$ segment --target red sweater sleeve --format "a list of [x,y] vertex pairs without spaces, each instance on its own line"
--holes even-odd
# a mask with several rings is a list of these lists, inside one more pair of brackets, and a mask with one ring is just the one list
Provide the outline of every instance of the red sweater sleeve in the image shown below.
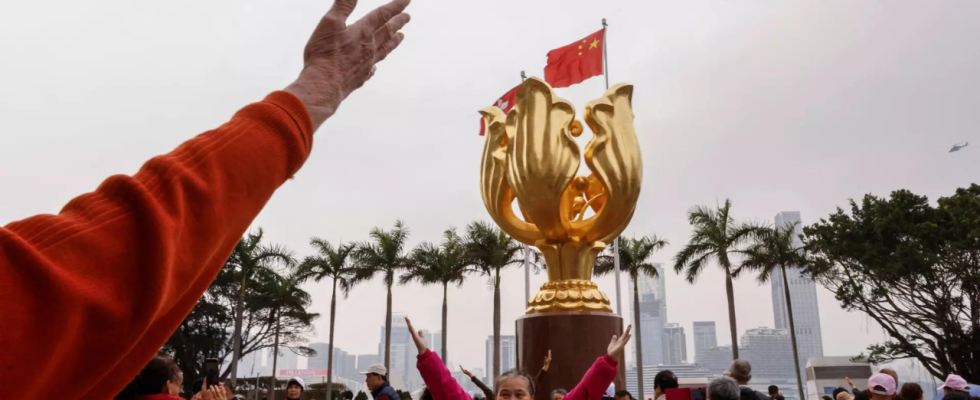
[[305,107],[296,97],[285,92],[273,92],[261,102],[246,106],[220,127],[189,140],[170,153],[150,159],[134,176],[111,176],[94,191],[71,200],[58,215],[38,215],[0,228],[0,323],[0,381],[16,385],[19,397],[105,399],[114,397],[160,349],[209,286],[233,248],[276,189],[299,169],[311,151],[313,129]]
[[417,356],[417,367],[425,383],[426,387],[430,390],[433,399],[440,400],[472,400],[468,393],[463,389],[451,374],[437,354],[427,349],[424,353]]
[[607,389],[614,379],[617,371],[617,361],[607,355],[598,358],[586,373],[578,385],[566,394],[564,400],[600,400]]

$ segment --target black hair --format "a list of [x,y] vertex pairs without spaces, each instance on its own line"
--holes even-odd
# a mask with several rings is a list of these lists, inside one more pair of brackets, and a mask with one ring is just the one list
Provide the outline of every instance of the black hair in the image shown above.
[[668,389],[673,389],[679,387],[678,379],[672,371],[668,370],[664,370],[659,372],[658,372],[654,379],[654,387],[660,387],[661,391],[665,392]]
[[499,389],[499,385],[502,380],[512,378],[522,378],[527,381],[528,387],[528,391],[531,396],[535,395],[536,391],[536,388],[534,380],[531,375],[524,371],[516,369],[512,369],[505,372],[499,375],[494,382],[494,392],[496,393]]
[[951,389],[948,394],[944,396],[943,400],[972,400],[971,396],[967,393],[956,390]]
[[848,390],[842,387],[837,387],[833,392],[832,396],[834,400],[836,400],[838,395],[839,394],[843,392],[851,393]]
[[615,392],[615,396],[617,397],[621,397],[625,396],[631,399],[633,399],[633,398],[630,392],[626,390],[620,390]]
[[823,395],[822,397],[821,395],[821,400],[833,400],[835,399],[830,399],[832,398],[828,395]]
[[434,400],[430,391],[427,387],[426,387],[422,393],[420,399],[421,400]]
[[778,386],[774,385],[770,385],[768,388],[768,392],[770,396],[772,396],[780,392]]
[[553,397],[557,394],[566,395],[568,391],[562,388],[557,388],[552,391],[551,394],[550,398],[555,398]]
[[153,358],[143,369],[136,378],[137,386],[137,393],[141,395],[160,394],[167,382],[174,382],[180,371],[173,359],[164,355],[158,355]]
[[305,392],[305,390],[304,385],[301,385],[296,379],[292,378],[287,382],[287,389],[291,386],[295,384],[295,385],[300,387],[301,393]]
[[343,398],[346,399],[353,399],[354,397],[354,396],[353,392],[349,390],[345,390],[342,395]]

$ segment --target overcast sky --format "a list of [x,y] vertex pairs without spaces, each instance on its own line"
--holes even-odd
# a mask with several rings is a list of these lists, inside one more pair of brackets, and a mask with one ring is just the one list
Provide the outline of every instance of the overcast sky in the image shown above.
[[[481,1],[415,0],[405,42],[317,133],[313,153],[303,169],[280,189],[252,226],[265,228],[268,238],[306,256],[311,235],[334,241],[364,240],[372,226],[389,227],[400,218],[412,229],[411,243],[439,240],[442,230],[488,217],[479,196],[478,171],[482,146],[477,112],[519,82],[519,71],[541,77],[547,52],[599,30],[601,17],[609,18],[608,48],[611,83],[633,82],[635,123],[644,162],[643,191],[627,235],[660,234],[673,243],[655,259],[667,264],[691,233],[684,214],[690,206],[733,200],[736,219],[770,221],[778,211],[799,211],[808,225],[852,198],[906,188],[934,199],[974,182],[980,167],[980,88],[979,1],[809,1],[803,2],[512,0]],[[0,2],[0,225],[39,213],[56,213],[70,198],[93,189],[110,174],[133,174],[145,160],[227,120],[239,108],[289,84],[299,71],[305,40],[331,1],[232,0],[145,2],[110,0],[95,2],[52,0]],[[484,366],[484,342],[492,327],[492,293],[483,277],[474,276],[462,288],[449,290],[449,343],[452,360],[469,368]],[[689,356],[693,355],[692,320],[717,320],[720,345],[729,342],[723,274],[713,266],[692,286],[671,271],[667,277],[668,315],[688,332]],[[377,281],[358,286],[338,307],[336,345],[353,353],[376,353],[385,305],[383,284]],[[826,355],[854,355],[883,336],[865,316],[843,312],[830,293],[820,288],[820,312]],[[418,327],[439,330],[442,290],[411,285],[394,289],[394,311],[409,313]],[[745,278],[735,283],[739,329],[773,325],[770,289]],[[503,274],[503,334],[513,334],[513,320],[523,313],[523,273],[516,269]],[[605,90],[601,77],[557,92],[579,110]],[[315,340],[327,341],[329,319],[329,283],[307,285],[314,297],[313,311],[322,313]],[[381,4],[381,0],[361,0],[356,17]],[[954,142],[976,141],[959,153],[946,153]],[[599,287],[614,297],[613,278],[601,278]],[[535,288],[546,280],[543,273],[532,278]]]

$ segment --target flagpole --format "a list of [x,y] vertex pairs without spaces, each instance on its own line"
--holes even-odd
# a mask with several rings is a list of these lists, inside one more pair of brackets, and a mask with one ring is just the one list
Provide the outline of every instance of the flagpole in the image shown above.
[[[616,293],[616,306],[617,312],[622,318],[621,291],[620,264],[619,245],[618,236],[613,243],[613,253],[615,275]],[[609,90],[608,58],[607,53],[608,41],[606,40],[608,27],[606,19],[602,18],[603,34],[603,73],[605,80],[606,89]]]
[[[530,253],[529,246],[525,244],[523,250],[524,258],[523,267],[524,265],[525,285],[525,309],[528,307],[530,299],[530,271],[528,259]],[[522,70],[520,76],[521,74],[521,82],[524,82],[526,80],[526,76],[525,71]]]

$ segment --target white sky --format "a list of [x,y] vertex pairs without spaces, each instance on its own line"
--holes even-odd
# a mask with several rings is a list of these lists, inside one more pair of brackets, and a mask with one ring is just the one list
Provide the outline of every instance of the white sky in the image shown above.
[[[779,211],[799,210],[808,225],[864,193],[883,195],[901,187],[935,198],[976,181],[980,160],[973,145],[953,155],[946,152],[954,142],[972,140],[978,145],[980,46],[979,3],[959,1],[812,1],[800,2],[512,0],[483,1],[415,0],[403,46],[383,63],[374,79],[350,98],[317,134],[313,154],[295,180],[285,184],[255,222],[274,241],[309,255],[308,237],[315,235],[334,241],[364,240],[371,226],[389,227],[401,217],[412,230],[412,243],[439,239],[442,230],[488,217],[479,198],[478,169],[482,144],[476,112],[515,85],[522,69],[541,77],[546,52],[597,31],[602,17],[609,18],[610,81],[635,83],[634,109],[644,162],[644,187],[628,236],[658,233],[674,243],[656,258],[666,265],[690,234],[684,213],[690,206],[732,199],[738,219],[769,220]],[[176,1],[160,2],[51,0],[0,4],[0,225],[38,213],[54,213],[73,196],[93,189],[110,174],[135,172],[143,161],[227,120],[238,108],[288,84],[298,73],[304,41],[331,1]],[[452,361],[474,369],[484,365],[484,340],[491,333],[492,293],[478,276],[459,289],[450,289],[449,342]],[[685,327],[692,356],[691,322],[695,320],[717,320],[720,343],[728,343],[723,274],[711,267],[694,287],[671,272],[667,276],[669,317]],[[382,283],[360,285],[338,308],[337,346],[354,353],[375,353],[385,305]],[[861,315],[844,313],[827,291],[819,292],[826,355],[854,355],[883,336]],[[418,327],[438,330],[442,291],[413,285],[394,289],[395,310],[409,313]],[[744,278],[735,285],[739,329],[773,325],[769,287]],[[523,273],[516,269],[503,276],[503,334],[513,333],[513,320],[523,312]],[[327,341],[330,284],[309,284],[319,319],[316,340]],[[604,91],[601,77],[557,92],[579,109]],[[382,3],[378,0],[361,0],[357,16]],[[611,277],[596,280],[611,297],[615,293]],[[543,274],[532,277],[535,288],[546,280]]]

